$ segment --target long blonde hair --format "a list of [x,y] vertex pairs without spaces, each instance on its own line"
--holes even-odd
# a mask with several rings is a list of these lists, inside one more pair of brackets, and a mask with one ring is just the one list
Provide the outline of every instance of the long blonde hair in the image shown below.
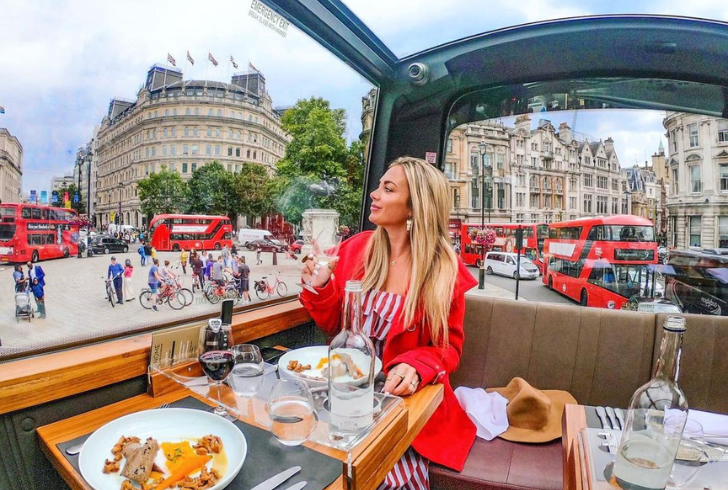
[[[403,310],[405,327],[411,325],[419,307],[424,311],[424,319],[429,323],[433,345],[448,345],[448,318],[458,267],[457,257],[452,249],[448,229],[448,223],[450,207],[448,182],[441,172],[423,160],[411,157],[401,157],[392,162],[388,167],[401,166],[409,185],[412,227],[409,232],[412,261],[412,268]],[[373,234],[365,256],[363,286],[364,291],[383,289],[388,276],[391,251],[388,234],[384,228],[378,227]]]

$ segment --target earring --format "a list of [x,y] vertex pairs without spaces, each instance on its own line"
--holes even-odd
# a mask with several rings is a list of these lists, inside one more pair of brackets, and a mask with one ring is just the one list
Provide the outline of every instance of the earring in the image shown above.
[[411,217],[406,220],[406,228],[408,232],[411,231],[412,225],[412,221]]

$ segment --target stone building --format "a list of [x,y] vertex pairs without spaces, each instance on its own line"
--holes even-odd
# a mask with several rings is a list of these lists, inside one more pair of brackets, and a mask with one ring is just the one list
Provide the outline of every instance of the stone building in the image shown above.
[[619,161],[611,137],[604,141],[590,141],[572,131],[565,122],[556,131],[550,121],[542,119],[533,130],[529,114],[517,117],[514,127],[507,127],[498,122],[486,121],[464,125],[453,130],[448,139],[443,169],[450,180],[453,199],[452,218],[468,223],[493,222],[554,222],[586,216],[618,214],[627,210],[626,197],[622,191],[624,178],[620,171]]
[[136,183],[164,167],[180,174],[184,180],[189,179],[195,170],[212,161],[219,161],[229,172],[238,172],[244,162],[258,163],[273,172],[277,161],[284,156],[288,138],[280,128],[280,114],[273,109],[271,98],[266,89],[264,76],[258,72],[234,74],[230,83],[204,80],[184,80],[182,71],[155,64],[148,72],[146,82],[134,100],[115,98],[110,102],[108,111],[102,120],[98,137],[97,159],[96,224],[100,226],[110,223],[112,216],[119,215],[121,223],[141,226],[145,223],[141,212]]
[[668,219],[667,231],[668,245],[683,248],[694,246],[706,248],[728,247],[728,120],[707,116],[676,112],[670,112],[662,122],[668,136],[667,165],[670,177],[670,187],[667,199]]
[[0,128],[0,201],[5,202],[20,202],[22,191],[22,180],[23,148],[16,136],[10,134],[8,130],[4,128]]
[[81,214],[87,214],[90,220],[95,216],[96,196],[96,182],[98,158],[97,150],[98,148],[98,135],[100,130],[100,126],[95,126],[93,136],[87,144],[78,149],[74,169],[74,183],[80,191],[80,200],[86,204],[85,210]]
[[657,176],[645,161],[645,166],[643,167],[636,165],[632,168],[622,170],[624,174],[627,192],[629,193],[629,214],[642,217],[650,220],[654,223],[658,223],[658,212],[660,197],[660,186]]
[[[67,174],[61,177],[55,177],[55,176],[51,179],[50,188],[51,193],[54,191],[58,191],[63,188],[66,187],[66,188],[75,183],[74,179],[73,174]],[[64,196],[60,196],[59,199],[60,199]]]

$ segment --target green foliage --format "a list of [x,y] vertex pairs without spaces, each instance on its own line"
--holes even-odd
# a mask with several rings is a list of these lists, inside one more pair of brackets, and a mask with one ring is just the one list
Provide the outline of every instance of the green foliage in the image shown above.
[[[87,209],[83,194],[82,196],[75,183],[65,187],[65,185],[58,190],[58,196],[59,202],[55,205],[61,207],[66,206],[63,200],[66,192],[68,192],[69,198],[71,202],[71,208],[75,210],[80,214],[87,214]],[[79,191],[79,203],[73,203],[74,194]]]
[[194,214],[228,215],[233,221],[237,216],[240,208],[240,204],[235,194],[234,175],[226,170],[224,166],[218,161],[213,161],[207,163],[194,171],[188,183],[190,198],[187,208],[187,212]]
[[161,172],[149,174],[149,177],[141,180],[137,182],[138,196],[140,200],[142,213],[147,216],[148,223],[151,219],[151,217],[157,214],[177,213],[183,211],[186,205],[188,193],[187,186],[180,176],[175,172],[167,170],[163,165]]
[[254,163],[246,162],[241,166],[241,171],[234,176],[233,183],[233,193],[238,206],[238,211],[249,216],[260,216],[273,211],[273,204],[272,191],[270,183],[271,180],[265,167]]

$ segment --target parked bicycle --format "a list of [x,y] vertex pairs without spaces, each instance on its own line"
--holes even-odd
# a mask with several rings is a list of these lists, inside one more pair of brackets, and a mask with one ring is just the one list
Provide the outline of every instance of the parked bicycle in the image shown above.
[[237,279],[233,278],[230,280],[226,281],[221,284],[211,280],[206,282],[203,292],[206,298],[213,304],[217,304],[222,299],[233,299],[236,303],[240,299],[239,288],[237,283]]
[[[114,279],[121,276],[121,274],[117,274],[117,275],[111,278],[105,279],[105,288],[107,297],[106,299],[110,302],[112,307],[115,307],[116,301],[116,290],[113,284]],[[101,279],[104,279],[103,275]]]
[[[165,288],[161,288],[157,296],[157,305],[160,305],[166,302],[173,310],[179,310],[187,305],[185,295],[179,291],[172,285]],[[153,305],[152,298],[153,294],[150,289],[146,288],[140,292],[139,301],[143,308],[147,309],[151,309]]]
[[277,274],[276,276],[274,284],[270,284],[267,279],[267,276],[263,276],[261,280],[254,282],[254,288],[257,297],[262,300],[266,299],[275,292],[281,297],[285,296],[287,293],[287,286],[285,282],[281,281],[279,276]]

